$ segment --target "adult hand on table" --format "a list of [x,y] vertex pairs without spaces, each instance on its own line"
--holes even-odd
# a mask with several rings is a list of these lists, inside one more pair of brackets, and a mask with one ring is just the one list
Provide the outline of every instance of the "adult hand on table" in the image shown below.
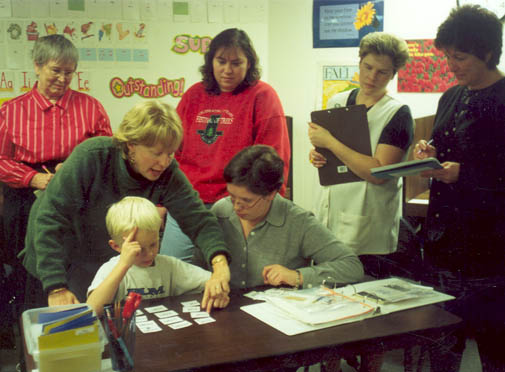
[[48,305],[50,306],[65,305],[72,304],[76,304],[80,303],[76,296],[69,290],[66,288],[61,288],[61,290],[59,289],[54,290],[49,293],[48,298]]
[[302,284],[302,278],[298,271],[289,269],[281,265],[277,264],[268,265],[263,268],[262,276],[265,284],[276,286],[285,285],[294,286],[292,287],[298,286]]
[[229,303],[230,299],[228,295],[230,291],[229,283],[230,279],[230,271],[225,255],[218,255],[212,259],[217,262],[212,265],[213,271],[211,278],[206,282],[201,307],[210,313],[213,308],[225,308]]

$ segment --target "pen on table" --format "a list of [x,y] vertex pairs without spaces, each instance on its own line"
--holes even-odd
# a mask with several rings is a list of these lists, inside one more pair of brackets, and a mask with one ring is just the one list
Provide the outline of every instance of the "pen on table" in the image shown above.
[[311,303],[316,303],[325,298],[325,296],[321,296],[317,298]]
[[[433,139],[429,139],[431,140],[427,141],[427,145],[431,145],[433,143]],[[418,150],[417,152],[418,154],[422,153],[422,150]]]

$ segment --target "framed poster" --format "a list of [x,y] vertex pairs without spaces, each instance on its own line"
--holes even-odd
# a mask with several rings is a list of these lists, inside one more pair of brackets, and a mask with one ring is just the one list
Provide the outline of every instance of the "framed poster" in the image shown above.
[[415,40],[407,40],[410,58],[406,65],[398,71],[398,92],[412,92],[417,93],[426,92],[435,93],[444,92],[450,87],[457,84],[456,78],[449,68],[447,60],[442,51],[438,50],[434,45],[434,39],[419,39]]
[[342,47],[357,47],[362,37],[371,32],[379,31],[383,31],[384,19],[384,0],[359,1],[357,0],[314,0],[313,7],[313,48],[319,48]]
[[321,101],[317,103],[316,107],[324,109],[328,108],[327,103],[331,97],[338,93],[354,89],[359,87],[359,69],[358,65],[351,63],[336,64],[331,62],[326,63],[324,62],[320,62],[318,68],[320,72],[320,82],[321,86],[318,90],[322,91]]

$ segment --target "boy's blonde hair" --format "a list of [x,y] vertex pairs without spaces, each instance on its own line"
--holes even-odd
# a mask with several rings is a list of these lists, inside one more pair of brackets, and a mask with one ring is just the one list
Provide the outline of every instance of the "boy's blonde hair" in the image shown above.
[[106,226],[111,239],[115,241],[120,246],[124,239],[124,235],[129,232],[135,227],[141,230],[156,232],[160,230],[162,222],[160,215],[155,205],[149,200],[143,197],[127,196],[118,202],[113,204],[108,210],[106,217]]
[[145,100],[137,104],[126,113],[118,129],[114,134],[115,143],[121,148],[123,157],[127,159],[128,151],[128,144],[136,144],[151,147],[161,142],[168,148],[175,151],[180,146],[183,136],[183,131],[181,121],[177,113],[173,107],[160,101],[154,100]]

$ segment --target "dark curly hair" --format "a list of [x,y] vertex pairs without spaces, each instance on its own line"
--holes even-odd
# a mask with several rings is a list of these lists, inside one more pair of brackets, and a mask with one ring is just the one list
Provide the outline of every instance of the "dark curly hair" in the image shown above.
[[280,189],[283,183],[283,175],[284,163],[273,147],[265,145],[253,145],[245,148],[236,154],[225,167],[223,175],[226,183],[231,183],[238,186],[245,186],[251,192],[255,194],[265,196],[275,191]]
[[222,31],[210,42],[209,49],[204,56],[204,64],[199,68],[202,75],[202,81],[206,91],[210,94],[218,95],[222,92],[214,76],[213,65],[213,60],[216,53],[221,47],[229,48],[227,47],[239,48],[244,52],[249,64],[249,68],[243,81],[234,89],[233,94],[238,94],[250,86],[255,85],[260,78],[259,60],[251,41],[246,33],[242,30],[236,28],[233,28]]
[[502,24],[497,16],[492,12],[477,5],[465,5],[452,10],[448,18],[439,26],[435,41],[435,46],[440,49],[454,48],[462,52],[471,54],[486,62],[486,56],[491,52],[491,57],[487,63],[488,69],[494,69],[498,65],[502,51]]

